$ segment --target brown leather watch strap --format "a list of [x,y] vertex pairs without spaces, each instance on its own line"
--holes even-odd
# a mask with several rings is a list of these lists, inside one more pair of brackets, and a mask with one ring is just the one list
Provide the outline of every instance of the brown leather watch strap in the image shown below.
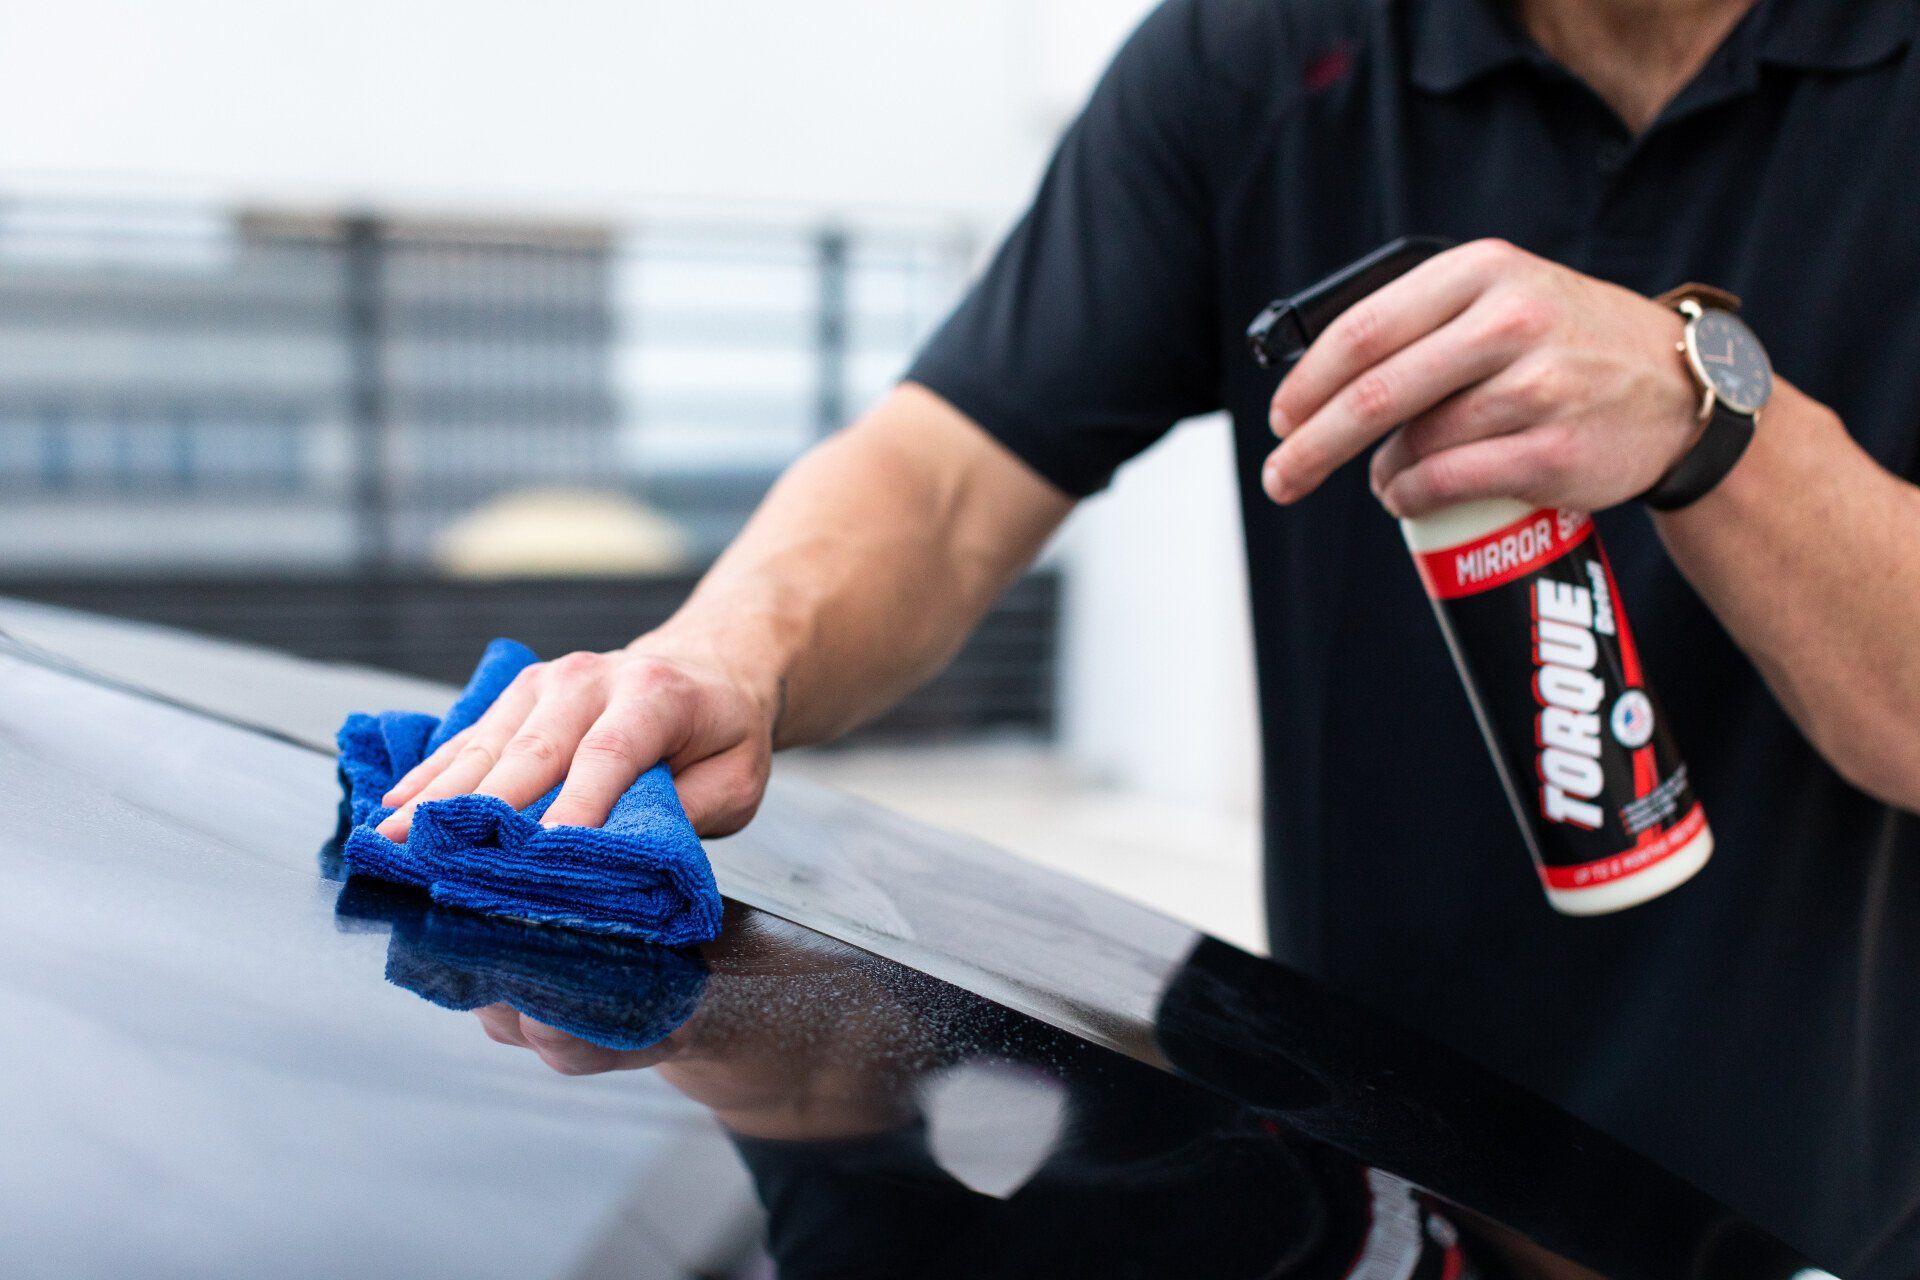
[[1684,300],[1692,299],[1708,307],[1736,313],[1742,305],[1741,300],[1737,295],[1714,286],[1695,282],[1687,282],[1666,291],[1652,299],[1660,304],[1671,307]]

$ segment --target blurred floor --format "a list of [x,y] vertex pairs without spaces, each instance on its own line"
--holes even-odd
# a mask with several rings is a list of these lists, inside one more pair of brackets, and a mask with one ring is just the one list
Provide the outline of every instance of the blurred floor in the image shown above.
[[1035,744],[993,743],[929,747],[897,746],[796,752],[783,756],[775,767],[785,775],[820,781],[936,826],[974,836],[1038,863],[1128,897],[1250,950],[1264,953],[1264,922],[1258,887],[1259,826],[1254,817],[1167,802],[1106,787],[1082,776],[1058,756]]

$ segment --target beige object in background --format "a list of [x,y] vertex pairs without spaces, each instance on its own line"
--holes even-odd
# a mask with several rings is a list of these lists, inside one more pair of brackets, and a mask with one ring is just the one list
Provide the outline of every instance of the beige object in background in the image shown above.
[[634,499],[612,492],[539,488],[506,494],[468,513],[436,538],[432,556],[439,569],[454,577],[487,578],[668,573],[685,568],[691,559],[687,538],[673,522]]

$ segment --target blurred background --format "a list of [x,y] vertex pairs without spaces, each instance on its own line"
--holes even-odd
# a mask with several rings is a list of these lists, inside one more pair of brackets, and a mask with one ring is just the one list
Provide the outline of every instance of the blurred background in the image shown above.
[[[873,0],[394,4],[73,1],[0,11],[0,593],[174,625],[329,658],[460,680],[486,638],[510,633],[548,654],[619,646],[670,613],[786,462],[884,393],[1022,207],[1052,146],[1144,0],[988,0],[952,7]],[[1187,423],[1080,512],[944,675],[847,743],[786,757],[780,764],[1117,889],[1249,946],[1258,944],[1256,738],[1238,514],[1224,423]]]

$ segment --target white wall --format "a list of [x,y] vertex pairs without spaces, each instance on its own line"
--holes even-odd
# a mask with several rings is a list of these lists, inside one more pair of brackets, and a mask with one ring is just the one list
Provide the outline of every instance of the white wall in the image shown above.
[[156,180],[214,191],[459,201],[475,198],[594,209],[660,199],[839,206],[910,206],[998,217],[1017,199],[1040,152],[1034,123],[1034,0],[979,0],[961,6],[879,0],[574,0],[165,0],[67,0],[0,10],[0,179]]
[[1257,721],[1245,562],[1227,423],[1218,416],[1182,425],[1152,451],[1122,471],[1111,489],[1085,504],[1062,534],[1060,550],[1072,562],[1064,643],[1063,736],[1068,751],[1098,776],[1124,789],[1178,804],[1250,815],[1259,812]]

